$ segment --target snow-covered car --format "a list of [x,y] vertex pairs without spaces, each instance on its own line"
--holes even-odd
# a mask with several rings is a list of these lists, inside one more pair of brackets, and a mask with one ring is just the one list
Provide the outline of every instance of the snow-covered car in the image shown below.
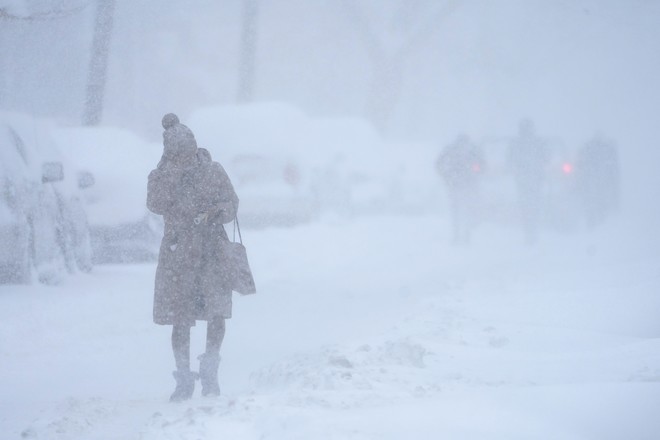
[[199,147],[205,147],[226,169],[236,188],[240,201],[239,213],[242,224],[254,226],[289,225],[307,222],[323,215],[355,215],[426,210],[435,196],[432,171],[427,171],[423,161],[432,159],[427,145],[387,144],[370,123],[358,118],[312,118],[293,106],[283,103],[272,102],[232,106],[218,106],[199,109],[183,122],[194,131]]
[[270,103],[239,106],[222,106],[200,109],[193,113],[188,120],[183,120],[194,132],[199,146],[209,150],[213,158],[224,166],[233,183],[240,200],[239,217],[241,225],[255,227],[278,226],[288,226],[311,221],[317,214],[317,199],[313,189],[309,157],[313,154],[307,134],[308,120],[306,116],[293,107],[285,104]]
[[432,143],[405,141],[386,141],[368,121],[359,118],[343,117],[310,119],[308,131],[313,134],[312,143],[317,161],[313,162],[313,177],[321,211],[352,215],[421,213],[436,209],[439,192],[433,170],[428,164],[434,161],[435,147]]
[[21,114],[2,112],[0,116],[0,283],[29,283],[35,279],[48,284],[57,284],[66,273],[72,273],[78,270],[88,271],[92,268],[88,223],[75,176],[75,169],[57,149],[50,134],[52,129],[49,124]]
[[93,177],[95,184],[83,190],[83,195],[89,220],[93,260],[95,264],[144,262],[156,260],[163,231],[162,218],[150,212],[146,207],[147,176],[159,161],[162,150],[162,145],[146,142],[130,131],[111,127],[69,127],[56,130],[54,136],[60,148],[69,155],[76,158],[76,162],[83,172],[79,177],[83,181],[89,181]]
[[231,170],[233,183],[240,196],[240,220],[243,225],[250,227],[261,227],[269,225],[286,226],[309,222],[314,217],[316,210],[315,201],[305,189],[301,181],[301,169],[294,159],[273,155],[239,154],[232,157],[226,165]]

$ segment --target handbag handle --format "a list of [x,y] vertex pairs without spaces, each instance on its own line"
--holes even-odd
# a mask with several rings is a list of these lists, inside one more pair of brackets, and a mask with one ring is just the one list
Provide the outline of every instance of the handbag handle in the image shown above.
[[240,226],[238,220],[238,218],[237,213],[234,219],[234,223],[233,240],[235,243],[236,239],[236,232],[238,229],[238,234],[240,243],[242,244],[242,238],[240,230]]

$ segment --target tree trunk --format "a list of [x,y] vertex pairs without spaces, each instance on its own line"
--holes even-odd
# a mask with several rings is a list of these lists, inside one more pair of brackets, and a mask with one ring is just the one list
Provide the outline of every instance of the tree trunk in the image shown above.
[[256,73],[257,24],[258,16],[259,0],[243,0],[242,29],[239,56],[239,81],[237,99],[238,103],[248,102],[252,100],[254,93]]
[[103,109],[104,92],[106,83],[109,49],[112,32],[114,11],[116,0],[98,0],[97,7],[94,32],[88,77],[85,105],[82,121],[84,125],[97,125],[101,121]]

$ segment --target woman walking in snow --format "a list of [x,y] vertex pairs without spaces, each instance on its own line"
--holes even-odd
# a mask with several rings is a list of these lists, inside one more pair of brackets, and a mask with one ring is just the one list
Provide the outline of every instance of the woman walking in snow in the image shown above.
[[[165,230],[161,245],[156,273],[153,315],[156,324],[173,326],[172,345],[176,367],[174,374],[177,387],[169,400],[174,401],[189,399],[194,391],[195,380],[199,377],[202,385],[202,395],[220,395],[218,380],[219,353],[225,330],[225,319],[231,317],[232,302],[229,270],[224,244],[229,240],[222,224],[231,222],[235,218],[238,206],[238,199],[229,178],[220,164],[213,161],[208,151],[198,147],[192,131],[173,114],[167,114],[162,119],[164,152],[161,161],[148,177],[147,208],[164,217]],[[190,330],[197,320],[207,321],[206,352],[200,356],[199,375],[190,369]]]

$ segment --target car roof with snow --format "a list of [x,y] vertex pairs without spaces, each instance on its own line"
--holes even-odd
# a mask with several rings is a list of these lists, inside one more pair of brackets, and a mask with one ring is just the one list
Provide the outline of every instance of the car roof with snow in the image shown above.
[[77,169],[76,162],[68,155],[63,153],[53,138],[53,133],[55,126],[51,121],[37,118],[25,114],[12,112],[0,111],[0,159],[0,173],[12,179],[22,178],[34,182],[41,182],[44,164],[51,162],[57,162],[63,164],[64,178],[60,185],[60,189],[68,193],[76,192],[76,175]]
[[95,181],[94,186],[85,190],[92,194],[92,201],[87,208],[90,224],[113,225],[132,222],[141,219],[147,214],[146,203],[147,177],[150,171],[156,167],[162,153],[162,146],[156,143],[149,143],[130,131],[113,127],[71,127],[56,129],[53,134],[60,148],[69,155],[75,158],[80,169],[92,173]]

